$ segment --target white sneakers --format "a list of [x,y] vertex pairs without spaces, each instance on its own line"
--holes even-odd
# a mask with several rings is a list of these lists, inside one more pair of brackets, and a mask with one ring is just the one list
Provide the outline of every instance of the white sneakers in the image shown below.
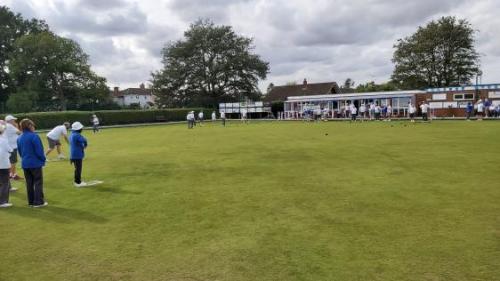
[[14,187],[11,187],[10,190],[10,192],[14,192],[18,191],[18,188]]
[[45,202],[41,205],[32,205],[33,208],[40,208],[48,206],[48,202]]
[[8,208],[13,206],[13,204],[11,203],[3,203],[5,204],[0,204],[0,208]]
[[66,159],[66,158],[63,154],[59,154],[57,158],[57,159],[62,160]]
[[74,186],[78,188],[86,187],[87,185],[88,184],[82,181],[80,184],[76,183],[74,183]]

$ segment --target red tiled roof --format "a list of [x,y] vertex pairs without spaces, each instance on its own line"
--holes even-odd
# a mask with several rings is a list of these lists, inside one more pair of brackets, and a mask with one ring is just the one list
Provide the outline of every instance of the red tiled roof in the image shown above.
[[333,94],[340,93],[340,90],[336,82],[328,82],[326,83],[319,83],[303,85],[276,86],[271,89],[271,91],[262,99],[266,102],[280,102],[285,101],[288,97],[295,96],[305,96],[316,95]]

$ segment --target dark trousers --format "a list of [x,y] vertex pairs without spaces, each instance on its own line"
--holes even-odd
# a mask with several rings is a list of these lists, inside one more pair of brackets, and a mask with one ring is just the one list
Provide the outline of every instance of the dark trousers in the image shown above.
[[224,118],[222,118],[222,125],[225,126],[226,124],[226,119]]
[[42,168],[30,168],[28,169],[24,169],[24,173],[26,181],[27,194],[28,200],[29,205],[42,205],[46,202],[44,201],[43,184],[43,175]]
[[74,178],[74,182],[78,184],[82,183],[81,182],[81,177],[83,165],[83,159],[72,159],[71,162],[74,166],[75,167]]
[[0,169],[0,204],[4,204],[9,202],[9,192],[11,187],[10,183],[10,179],[9,174],[10,176],[10,170],[8,169]]
[[93,125],[93,132],[95,133],[99,131],[99,125]]
[[422,113],[422,116],[424,121],[428,121],[428,113]]
[[188,120],[188,129],[192,129],[194,126],[194,120]]

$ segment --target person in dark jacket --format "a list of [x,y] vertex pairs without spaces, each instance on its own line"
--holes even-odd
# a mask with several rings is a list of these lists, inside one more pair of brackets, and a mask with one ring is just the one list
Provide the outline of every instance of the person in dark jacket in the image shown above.
[[22,133],[17,141],[19,154],[22,160],[22,169],[23,167],[26,183],[28,200],[28,204],[33,207],[43,207],[48,205],[44,198],[43,185],[43,169],[46,159],[42,142],[39,136],[35,132],[35,126],[34,122],[28,119],[24,119],[20,122]]
[[81,135],[81,133],[84,127],[80,122],[74,122],[72,125],[72,131],[69,142],[70,144],[70,162],[74,165],[75,169],[74,176],[74,187],[84,187],[88,185],[82,181],[81,177],[83,165],[83,160],[85,155],[84,151],[87,146],[87,142],[86,138]]

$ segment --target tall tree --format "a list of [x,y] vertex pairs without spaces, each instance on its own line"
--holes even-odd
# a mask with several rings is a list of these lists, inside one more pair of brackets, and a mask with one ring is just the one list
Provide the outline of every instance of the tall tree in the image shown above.
[[355,90],[359,93],[370,92],[394,91],[399,90],[397,83],[396,83],[392,81],[385,83],[377,84],[373,81],[367,83],[358,85]]
[[[66,110],[69,102],[78,103],[84,95],[89,95],[88,89],[92,89],[99,92],[93,92],[93,95],[102,95],[106,80],[92,72],[88,63],[88,57],[82,50],[78,44],[72,40],[60,37],[50,32],[41,32],[25,35],[16,40],[9,64],[10,76],[17,82],[19,90],[30,92],[34,91],[38,93],[36,104],[39,110]],[[110,95],[107,89],[105,94]]]
[[354,87],[355,83],[351,78],[347,78],[345,81],[343,86],[341,87],[344,89],[350,89]]
[[452,86],[471,83],[472,78],[479,72],[479,61],[480,57],[475,48],[475,32],[470,24],[467,20],[459,19],[452,17],[443,17],[437,21],[432,21],[424,27],[419,27],[416,33],[403,39],[399,39],[396,45],[393,60],[395,67],[392,77],[403,88],[418,88]]
[[269,66],[267,62],[262,61],[260,57],[252,52],[254,48],[252,39],[237,35],[230,26],[216,26],[213,22],[201,20],[191,25],[184,35],[185,39],[170,43],[162,50],[163,62],[163,69],[152,74],[153,89],[157,96],[159,105],[164,107],[201,105],[206,106],[214,106],[221,101],[234,101],[246,98],[255,99],[261,95],[258,86],[259,79],[265,79],[269,71]]
[[8,7],[0,6],[0,103],[5,103],[10,94],[16,91],[15,83],[14,82],[9,74],[9,66],[8,68],[10,54],[14,51],[14,45],[16,40],[21,37],[28,34],[36,33],[49,30],[45,22],[34,19],[30,20],[23,19],[20,14],[14,14]]

